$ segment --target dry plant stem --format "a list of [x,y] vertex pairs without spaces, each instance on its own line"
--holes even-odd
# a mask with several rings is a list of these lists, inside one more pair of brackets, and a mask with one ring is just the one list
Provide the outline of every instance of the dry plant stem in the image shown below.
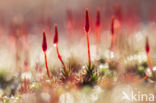
[[59,60],[60,60],[64,68],[65,70],[66,68],[66,66],[61,57],[59,52],[58,45],[59,44],[56,44],[56,48]]
[[88,52],[88,61],[90,65],[91,63],[91,59],[90,52],[90,48],[89,39],[88,32],[86,32],[87,40]]
[[44,53],[45,58],[45,62],[47,73],[47,74],[50,79],[50,75],[47,63],[47,56],[45,51]]

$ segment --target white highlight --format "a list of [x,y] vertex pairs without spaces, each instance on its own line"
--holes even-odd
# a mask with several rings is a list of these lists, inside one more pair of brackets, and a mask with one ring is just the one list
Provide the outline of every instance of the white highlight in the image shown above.
[[72,95],[73,94],[71,94],[67,92],[67,93],[62,94],[59,98],[59,103],[74,103],[74,99]]

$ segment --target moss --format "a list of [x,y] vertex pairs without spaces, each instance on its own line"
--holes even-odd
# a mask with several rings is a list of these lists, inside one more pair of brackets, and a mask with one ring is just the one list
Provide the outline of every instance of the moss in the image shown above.
[[112,62],[109,62],[109,69],[112,70],[117,70],[117,68],[118,62],[114,61],[110,61]]
[[84,76],[82,85],[95,86],[93,85],[97,84],[98,78],[98,74],[97,74],[95,69],[95,65],[91,64],[89,64],[86,69],[86,74]]
[[108,73],[108,68],[102,68],[100,72],[100,73],[103,77],[106,73],[107,71]]
[[70,74],[70,69],[68,68],[64,68],[62,72],[63,76],[63,79],[61,80],[67,81]]
[[141,77],[145,76],[144,67],[142,66],[138,66],[137,70],[137,74],[141,76]]
[[148,65],[147,61],[145,61],[141,63],[141,67],[142,66],[145,68],[149,67],[148,66]]
[[3,70],[4,71],[0,71],[0,83],[2,83],[6,81],[6,78],[5,77],[7,76],[7,72]]
[[100,58],[98,62],[101,64],[101,63],[104,64],[106,63],[104,62],[106,62],[104,58]]
[[9,98],[5,96],[4,98],[3,96],[3,102],[1,103],[9,103]]
[[35,90],[39,89],[41,85],[40,82],[33,82],[30,86],[30,90]]
[[68,66],[71,72],[77,73],[80,69],[78,68],[82,68],[81,67],[80,63],[78,59],[75,58],[77,57],[73,57],[73,56],[69,58],[67,66]]

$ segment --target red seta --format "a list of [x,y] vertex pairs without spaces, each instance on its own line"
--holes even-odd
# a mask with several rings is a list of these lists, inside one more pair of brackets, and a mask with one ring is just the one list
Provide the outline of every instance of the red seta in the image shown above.
[[55,24],[55,32],[54,39],[53,43],[56,48],[57,53],[58,57],[62,64],[64,68],[65,70],[66,68],[66,66],[62,59],[62,57],[60,55],[58,47],[58,33],[57,24]]
[[115,30],[114,26],[115,22],[115,17],[113,15],[111,22],[111,45],[110,49],[113,49],[114,44],[114,40],[115,36],[114,38]]
[[95,26],[96,24],[95,36],[95,40],[97,45],[100,41],[99,37],[100,25],[100,9],[98,7],[97,11],[96,20]]
[[100,25],[100,9],[98,7],[97,11],[96,20],[96,27],[99,27]]
[[46,35],[44,31],[43,32],[43,38],[42,45],[42,49],[44,53],[45,59],[45,63],[48,77],[50,77],[50,75],[47,63],[47,57],[46,53],[47,49],[47,44]]
[[91,62],[90,49],[89,37],[88,33],[90,28],[89,24],[89,20],[88,9],[86,9],[86,17],[85,28],[87,41],[88,53],[88,59],[89,65]]
[[115,17],[113,15],[111,23],[111,35],[114,35],[115,30],[114,27],[115,21]]

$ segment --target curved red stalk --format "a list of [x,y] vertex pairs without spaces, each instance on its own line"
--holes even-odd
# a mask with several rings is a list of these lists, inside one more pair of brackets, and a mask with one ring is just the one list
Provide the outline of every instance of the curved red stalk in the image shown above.
[[55,25],[55,31],[54,42],[53,40],[54,45],[56,48],[57,53],[58,57],[62,64],[65,70],[66,68],[66,66],[62,59],[62,57],[60,55],[58,47],[58,34],[57,25]]
[[88,51],[88,57],[89,65],[91,62],[90,49],[89,36],[88,34],[89,30],[89,22],[88,9],[86,9],[86,19],[85,28],[87,41]]
[[58,44],[56,44],[56,48],[59,60],[60,60],[65,70],[66,66],[64,62],[63,62],[62,58],[59,53]]
[[151,70],[152,72],[153,70],[153,69],[150,56],[150,48],[149,44],[148,37],[146,37],[146,43],[145,47],[147,58],[148,65]]
[[43,36],[42,49],[44,53],[45,59],[45,63],[48,77],[50,77],[50,75],[47,63],[47,57],[46,53],[47,49],[47,44],[45,32],[43,32]]
[[50,75],[47,63],[47,57],[46,52],[44,52],[45,58],[45,62],[47,73],[48,77],[50,77]]

